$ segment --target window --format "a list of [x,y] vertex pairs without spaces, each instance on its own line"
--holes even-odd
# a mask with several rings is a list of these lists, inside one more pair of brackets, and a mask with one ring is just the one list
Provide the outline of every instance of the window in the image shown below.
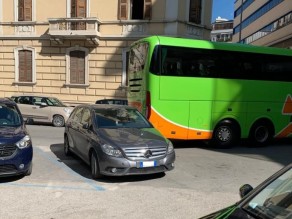
[[16,48],[14,52],[15,54],[15,82],[18,83],[35,83],[36,74],[35,71],[35,54],[34,49],[30,48],[23,47],[19,48]]
[[88,49],[84,48],[74,47],[76,48],[70,48],[67,50],[66,59],[67,66],[66,67],[66,73],[67,71],[66,78],[66,84],[71,85],[88,85]]
[[18,0],[18,21],[32,21],[32,0]]
[[[71,0],[71,16],[72,18],[79,17],[83,18],[87,17],[87,0]],[[71,27],[72,30],[85,30],[86,28],[86,23],[84,22],[72,22]]]
[[151,19],[152,0],[119,0],[119,19],[122,20],[126,20],[130,19],[135,20],[147,20]]
[[190,5],[189,18],[189,22],[192,22],[196,24],[201,24],[201,17],[202,5],[201,0],[190,0]]

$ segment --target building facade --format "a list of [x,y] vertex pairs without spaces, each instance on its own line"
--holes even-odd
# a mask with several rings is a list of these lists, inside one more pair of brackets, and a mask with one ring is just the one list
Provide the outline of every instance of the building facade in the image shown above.
[[135,40],[152,35],[162,35],[200,39],[210,39],[211,23],[212,0],[94,0],[0,0],[0,97],[9,97],[13,95],[33,93],[56,97],[67,103],[94,103],[97,99],[112,98],[124,98],[126,94],[124,87],[126,83],[126,59],[129,46]]
[[219,17],[218,17],[212,25],[211,37],[211,41],[216,42],[232,42],[233,28],[233,20],[229,20]]
[[234,23],[234,29],[233,42],[238,42],[248,44],[285,48],[292,48],[292,1],[286,0],[235,0]]

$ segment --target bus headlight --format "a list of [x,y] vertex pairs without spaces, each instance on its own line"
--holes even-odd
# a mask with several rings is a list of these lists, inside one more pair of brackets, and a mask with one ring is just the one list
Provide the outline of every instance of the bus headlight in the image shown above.
[[26,135],[26,136],[16,143],[16,145],[19,149],[23,149],[31,145],[32,144],[31,139],[29,135]]

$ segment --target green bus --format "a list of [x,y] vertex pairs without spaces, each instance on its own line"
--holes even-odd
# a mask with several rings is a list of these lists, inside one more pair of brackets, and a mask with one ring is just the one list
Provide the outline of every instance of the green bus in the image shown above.
[[289,137],[292,132],[292,50],[276,48],[227,43],[217,43],[208,41],[160,36],[152,36],[137,41],[132,44],[129,52],[127,65],[128,89],[127,94],[128,104],[137,107],[165,137],[170,139],[191,140],[199,139],[204,140],[209,140],[219,147],[230,147],[238,140],[242,138],[248,138],[253,141],[255,145],[264,145],[274,138]]

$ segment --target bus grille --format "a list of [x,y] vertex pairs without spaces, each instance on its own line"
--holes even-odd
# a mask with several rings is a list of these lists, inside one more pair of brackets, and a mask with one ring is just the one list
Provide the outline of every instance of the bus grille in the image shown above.
[[[140,160],[138,161],[145,160],[151,160],[164,157],[166,154],[167,147],[165,146],[160,146],[154,147],[156,146],[153,146],[149,147],[140,147],[134,148],[136,147],[131,148],[127,148],[123,149],[126,155],[130,160],[135,160],[133,161]],[[151,151],[151,156],[147,156],[144,154],[148,151]]]
[[8,145],[2,144],[4,145],[0,145],[0,157],[8,157],[12,155],[16,150],[16,145]]

